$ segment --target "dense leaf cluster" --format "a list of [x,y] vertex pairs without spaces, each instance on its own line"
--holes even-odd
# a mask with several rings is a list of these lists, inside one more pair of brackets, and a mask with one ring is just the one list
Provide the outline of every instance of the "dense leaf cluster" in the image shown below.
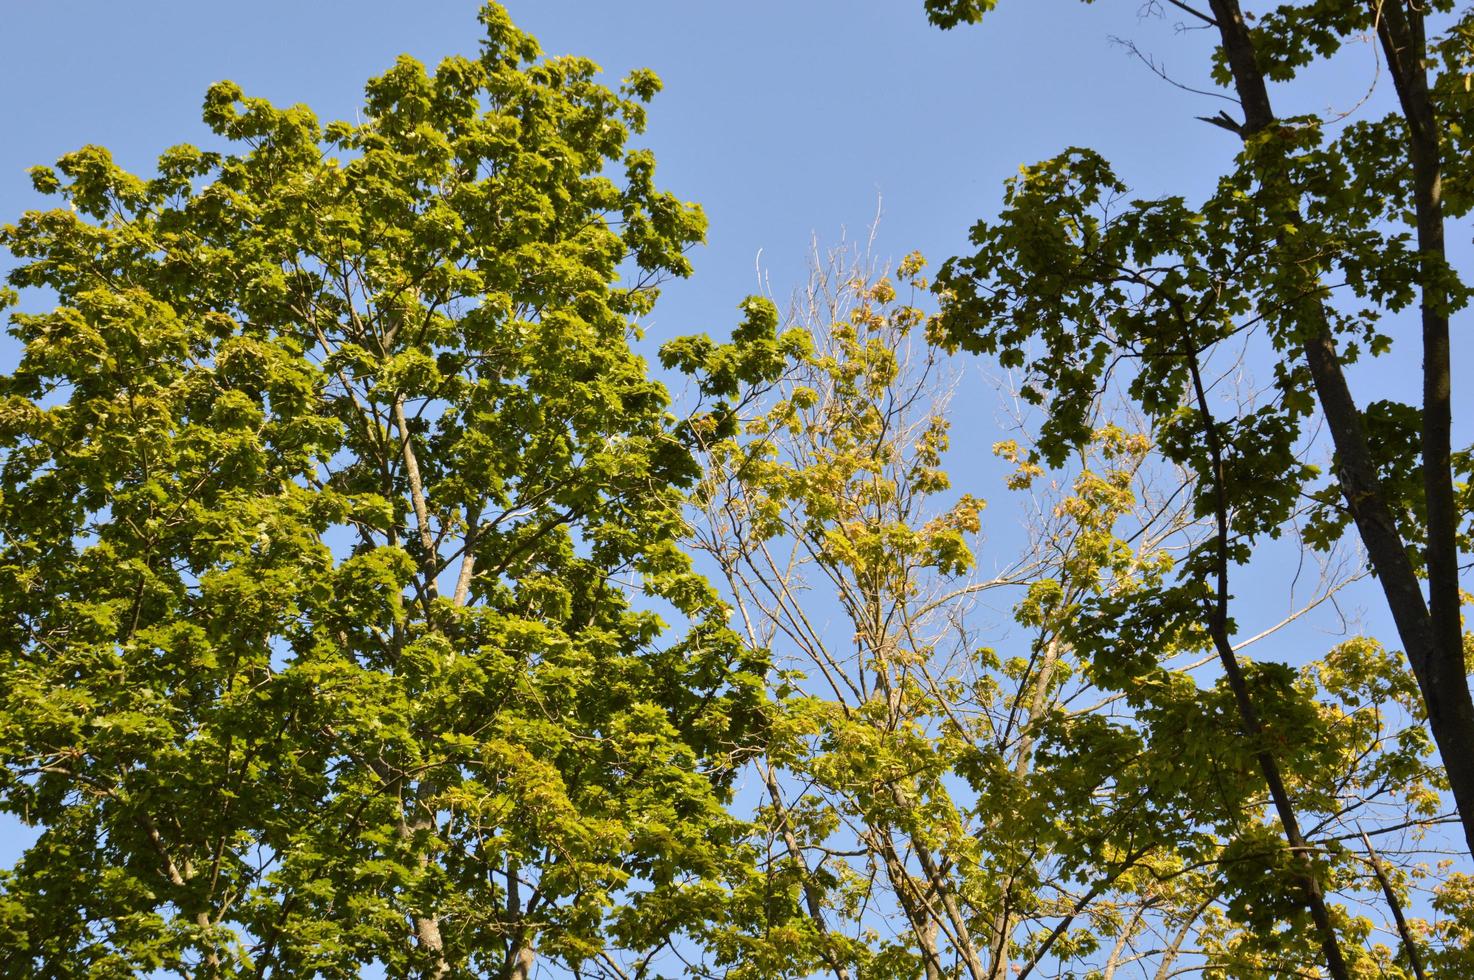
[[[1470,551],[1470,451],[1450,447],[1449,320],[1471,297],[1444,254],[1443,225],[1473,211],[1474,15],[1445,0],[1307,0],[1246,12],[1236,0],[1168,1],[1221,41],[1204,72],[1236,93],[1243,116],[1208,119],[1242,140],[1234,165],[1205,197],[1135,199],[1101,154],[1078,146],[1025,169],[933,285],[915,253],[888,279],[864,263],[821,266],[790,314],[752,296],[728,341],[681,336],[660,349],[662,367],[690,378],[700,405],[682,419],[631,344],[665,277],[686,275],[706,225],[699,209],[656,187],[652,154],[630,146],[661,83],[646,70],[609,89],[586,58],[548,58],[490,2],[481,52],[427,68],[407,56],[367,85],[359,121],[326,123],[219,82],[204,98],[213,149],[176,145],[139,177],[89,145],[30,175],[57,203],[0,229],[16,265],[0,298],[24,353],[0,384],[0,810],[38,830],[36,840],[0,878],[0,977],[474,976],[955,978],[1168,976],[1402,978],[1469,973],[1474,882],[1456,869],[1414,863],[1449,807],[1474,827],[1474,718],[1459,562]],[[1356,536],[1389,603],[1403,650],[1362,635],[1276,663],[1250,649],[1365,573],[1328,574],[1310,601],[1252,638],[1234,594],[1267,549],[1335,551]],[[947,474],[957,357],[983,355],[1017,375],[1028,417],[992,445],[1029,549],[983,577],[984,501]],[[1269,91],[1365,32],[1381,42],[1398,108],[1344,125],[1274,114]],[[1422,322],[1424,400],[1354,402],[1343,368],[1386,352],[1414,312]],[[943,29],[982,21],[996,0],[923,0],[926,17]],[[1263,390],[1230,390],[1243,364],[1262,364]]]
[[[762,662],[735,644],[711,592],[680,551],[682,492],[697,470],[674,432],[665,392],[629,347],[633,319],[650,309],[656,278],[690,271],[683,252],[704,233],[701,212],[654,187],[651,155],[625,148],[659,82],[639,71],[614,93],[583,58],[538,59],[537,44],[489,5],[481,57],[446,59],[432,74],[408,57],[368,84],[362,122],[321,125],[305,106],[277,107],[221,82],[206,95],[204,119],[230,150],[168,149],[149,180],[124,172],[97,146],[33,171],[35,187],[64,201],[3,229],[3,243],[21,260],[11,284],[50,291],[55,307],[11,318],[25,356],[0,385],[0,806],[43,831],[17,867],[4,872],[0,938],[6,976],[130,976],[160,969],[213,975],[353,976],[374,960],[396,975],[485,975],[516,969],[535,939],[539,955],[575,965],[617,946],[648,953],[701,914],[688,889],[718,874],[733,821],[723,810],[734,758],[755,718]],[[659,596],[686,626],[674,640],[639,595]]]

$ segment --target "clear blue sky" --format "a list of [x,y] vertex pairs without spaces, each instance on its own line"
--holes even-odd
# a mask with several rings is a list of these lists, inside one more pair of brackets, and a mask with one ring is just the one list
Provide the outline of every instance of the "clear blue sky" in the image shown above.
[[[937,261],[964,248],[967,226],[996,209],[1003,181],[1020,166],[1078,144],[1103,151],[1140,196],[1203,192],[1225,168],[1237,146],[1234,136],[1192,118],[1232,106],[1162,82],[1111,38],[1130,38],[1183,84],[1207,89],[1205,32],[1177,30],[1180,14],[1141,18],[1142,0],[1082,5],[1076,0],[1010,0],[983,26],[943,33],[927,25],[920,0],[507,0],[514,21],[540,38],[546,52],[589,55],[616,80],[632,67],[653,67],[665,81],[644,140],[657,154],[661,185],[706,207],[711,243],[695,255],[695,279],[669,287],[649,326],[652,340],[700,330],[723,334],[736,320],[735,305],[757,286],[758,256],[780,301],[803,276],[810,237],[833,243],[844,228],[861,235],[883,199],[880,252],[897,257],[916,247]],[[249,3],[0,0],[0,223],[39,203],[24,170],[86,143],[106,144],[126,167],[144,172],[165,146],[208,139],[198,112],[205,87],[226,77],[253,95],[310,105],[324,118],[352,117],[364,82],[404,51],[432,64],[445,54],[476,50],[476,1],[254,0]],[[1365,44],[1280,99],[1280,113],[1350,109],[1373,79],[1373,50]],[[1407,358],[1361,381],[1414,392]],[[13,857],[16,840],[0,825],[0,862]],[[13,366],[17,347],[0,339],[0,371]],[[1267,620],[1284,607],[1272,594],[1259,609]],[[976,488],[984,497],[1002,494],[993,484]],[[1455,416],[1468,420],[1467,400],[1459,401]]]

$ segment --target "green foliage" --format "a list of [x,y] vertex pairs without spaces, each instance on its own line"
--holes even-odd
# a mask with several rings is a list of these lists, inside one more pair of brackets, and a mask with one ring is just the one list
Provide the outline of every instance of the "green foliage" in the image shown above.
[[[407,56],[367,84],[361,121],[322,123],[304,106],[278,107],[222,81],[206,93],[203,119],[228,150],[170,147],[143,178],[91,145],[29,173],[35,190],[61,201],[0,230],[18,264],[0,298],[24,356],[0,387],[0,801],[40,836],[0,881],[0,976],[354,977],[373,962],[393,976],[522,978],[542,967],[579,976],[898,977],[1101,976],[1126,964],[1228,979],[1308,975],[1319,959],[1304,872],[1322,883],[1355,976],[1411,977],[1408,953],[1377,941],[1365,908],[1382,895],[1355,843],[1363,821],[1423,832],[1444,808],[1422,694],[1400,654],[1359,636],[1290,665],[1242,659],[1243,689],[1212,671],[1217,576],[1290,528],[1329,551],[1350,525],[1340,485],[1306,459],[1318,398],[1299,351],[1323,321],[1346,363],[1388,351],[1384,319],[1428,298],[1445,314],[1470,299],[1456,273],[1415,246],[1402,116],[1354,121],[1334,132],[1315,117],[1285,118],[1247,135],[1235,166],[1203,200],[1136,200],[1098,152],[1073,147],[1011,180],[1001,215],[973,227],[974,253],[945,263],[932,315],[919,254],[888,277],[830,268],[789,323],[767,298],[747,298],[729,342],[682,336],[660,349],[661,365],[692,377],[702,404],[682,421],[629,344],[663,277],[690,274],[686,251],[705,234],[700,210],[657,188],[653,154],[630,145],[661,82],[642,69],[611,90],[586,58],[550,58],[492,2],[481,53],[426,68]],[[979,576],[984,503],[949,477],[948,355],[959,348],[1021,371],[1023,400],[1047,411],[1039,431],[994,442],[1032,550],[991,580]],[[1474,209],[1471,134],[1474,16],[1433,0],[1447,27],[1430,44],[1449,215]],[[1372,8],[1312,0],[1248,18],[1264,75],[1281,83],[1376,25]],[[1382,400],[1357,413],[1398,532],[1414,553],[1428,536],[1418,407]],[[1438,918],[1412,926],[1435,970],[1469,973],[1471,883],[1447,868],[1402,864],[1385,886],[1405,898],[1425,886]],[[1267,396],[1195,399],[1198,376],[1249,350],[1268,354]],[[1296,854],[1265,799],[1263,758],[1273,758],[1315,846]],[[923,0],[937,27],[979,22],[996,0]],[[694,545],[723,577],[728,605],[687,559]],[[994,589],[1012,614],[1006,630],[976,613]],[[748,821],[734,811],[739,776],[762,795]],[[1472,480],[1456,487],[1467,546]],[[1109,421],[1117,393],[1134,405],[1129,426]]]
[[935,25],[943,29],[949,29],[962,24],[970,24],[979,22],[985,14],[996,6],[997,0],[924,0],[925,9],[929,20]]
[[[1386,352],[1391,342],[1376,326],[1382,310],[1397,311],[1411,303],[1420,272],[1405,232],[1384,225],[1396,212],[1364,209],[1364,198],[1345,195],[1355,160],[1354,141],[1346,136],[1326,146],[1315,124],[1271,131],[1245,149],[1237,168],[1199,208],[1189,209],[1181,199],[1120,201],[1126,188],[1097,153],[1076,148],[1028,169],[1010,183],[999,219],[977,224],[971,233],[978,252],[944,264],[937,283],[945,298],[942,322],[951,342],[1025,370],[1024,397],[1049,409],[1036,452],[1039,460],[1057,466],[1089,433],[1088,420],[1100,395],[1119,384],[1161,428],[1165,455],[1199,472],[1201,515],[1214,507],[1202,417],[1184,403],[1190,355],[1201,358],[1251,332],[1262,333],[1280,354],[1293,355],[1307,336],[1306,303],[1319,307],[1328,294],[1321,277],[1341,279],[1358,305],[1324,307],[1348,359]],[[1308,541],[1326,548],[1348,523],[1336,491],[1318,486],[1319,468],[1300,461],[1306,426],[1315,406],[1309,373],[1294,356],[1272,362],[1272,401],[1215,424],[1224,447],[1225,488],[1236,537],[1243,542],[1279,535],[1305,494],[1315,493],[1323,505],[1313,517]],[[1376,402],[1363,412],[1365,426],[1384,479],[1398,504],[1399,530],[1411,545],[1424,539],[1417,492],[1417,412],[1408,406]],[[1287,224],[1277,217],[1292,207],[1291,197],[1304,203],[1308,220]],[[1446,295],[1462,306],[1466,290],[1448,278]],[[1289,264],[1276,257],[1287,247],[1307,259]]]
[[[1441,223],[1417,174],[1441,165],[1447,217],[1468,213],[1471,160],[1463,127],[1470,108],[1470,17],[1449,2],[1383,7],[1307,0],[1247,13],[1237,3],[1173,4],[1211,27],[1221,42],[1212,59],[1214,81],[1235,88],[1246,117],[1209,119],[1243,137],[1232,167],[1203,199],[1130,199],[1125,183],[1094,150],[1069,148],[1009,181],[1001,214],[972,228],[972,252],[945,262],[939,275],[940,325],[948,346],[990,356],[1021,374],[1021,395],[1045,414],[1034,447],[1008,447],[1023,486],[1086,452],[1104,406],[1123,396],[1151,431],[1161,460],[1189,474],[1190,513],[1211,522],[1213,532],[1185,542],[1169,576],[1078,598],[1061,630],[1098,684],[1122,692],[1141,723],[1145,742],[1177,737],[1185,756],[1210,763],[1229,800],[1254,794],[1256,756],[1278,760],[1295,807],[1333,822],[1374,786],[1391,787],[1410,821],[1429,820],[1439,810],[1445,775],[1420,770],[1430,749],[1424,703],[1464,683],[1455,665],[1435,684],[1422,666],[1436,655],[1404,627],[1409,609],[1431,622],[1414,575],[1386,588],[1422,689],[1401,661],[1367,638],[1354,639],[1299,670],[1272,664],[1245,664],[1248,700],[1265,725],[1253,738],[1223,686],[1187,697],[1170,659],[1206,647],[1210,625],[1221,622],[1232,637],[1231,583],[1252,574],[1257,551],[1290,530],[1312,548],[1331,552],[1357,519],[1378,573],[1397,565],[1434,578],[1432,553],[1445,555],[1443,582],[1430,582],[1435,621],[1458,625],[1456,560],[1469,546],[1468,480],[1455,484],[1456,532],[1430,530],[1429,446],[1439,430],[1432,408],[1379,400],[1359,409],[1339,389],[1342,365],[1385,354],[1394,342],[1385,322],[1420,305],[1424,330],[1467,305],[1471,291],[1442,257]],[[1291,856],[1278,829],[1214,809],[1183,782],[1180,810],[1223,840],[1219,873],[1228,903],[1207,919],[1205,951],[1226,964],[1208,975],[1275,976],[1321,960]],[[1422,64],[1394,65],[1399,109],[1336,126],[1318,117],[1271,118],[1263,81],[1284,83],[1368,33],[1419,60],[1426,20],[1429,96],[1420,103]],[[1410,975],[1385,948],[1362,951],[1372,925],[1349,906],[1331,913],[1353,975]],[[1339,841],[1317,849],[1313,872],[1333,891],[1358,877]],[[946,28],[982,15],[976,4],[925,4],[933,21]],[[1317,430],[1328,420],[1341,451],[1328,468],[1311,464]],[[1468,747],[1450,726],[1439,736],[1451,774]],[[1373,732],[1385,707],[1413,723],[1397,734]],[[1347,757],[1342,739],[1377,750],[1361,761]],[[1468,452],[1454,453],[1453,474],[1467,478]],[[1322,779],[1327,771],[1355,772],[1339,787]],[[1441,385],[1434,366],[1424,394]]]
[[[714,941],[737,975],[827,975],[984,977],[1028,969],[1082,971],[1129,944],[1153,948],[1154,969],[1201,969],[1193,944],[1222,950],[1223,976],[1258,977],[1314,961],[1314,935],[1291,886],[1299,872],[1265,808],[1257,749],[1275,750],[1303,807],[1333,825],[1365,804],[1431,820],[1438,794],[1426,778],[1427,738],[1368,707],[1396,703],[1415,711],[1416,688],[1402,663],[1368,640],[1350,641],[1299,673],[1270,663],[1245,668],[1265,728],[1260,744],[1239,738],[1234,693],[1200,661],[1207,643],[1201,583],[1172,584],[1173,552],[1196,533],[1193,509],[1171,504],[1187,487],[1160,488],[1154,440],[1112,424],[1093,425],[1055,490],[1035,486],[1045,474],[1034,449],[1003,439],[993,453],[1017,468],[1005,481],[1016,495],[1035,494],[1031,553],[998,579],[978,579],[973,555],[984,527],[978,499],[953,488],[943,466],[949,435],[945,354],[924,342],[939,324],[915,305],[922,263],[912,256],[899,275],[914,291],[908,303],[888,280],[823,266],[792,317],[804,337],[784,372],[722,391],[729,404],[751,406],[729,436],[703,444],[708,473],[697,490],[694,542],[723,572],[750,644],[773,650],[772,708],[760,770],[768,791],[754,821],[752,846],[769,855],[762,876],[740,881]],[[992,590],[1015,589],[1013,635],[975,619],[973,602]],[[1343,877],[1352,894],[1365,880],[1356,858],[1339,845],[1316,867]],[[741,339],[720,348],[703,339],[691,366],[730,364],[744,352]],[[893,936],[872,926],[883,913]],[[996,641],[1009,657],[975,644]]]
[[[479,58],[448,57],[432,73],[407,56],[366,85],[362,122],[321,124],[305,106],[277,107],[222,81],[205,96],[204,120],[233,150],[168,149],[151,179],[124,173],[102,147],[86,147],[31,175],[37,189],[64,201],[3,228],[0,239],[20,261],[10,284],[51,291],[52,309],[11,315],[24,358],[0,384],[0,805],[41,832],[0,886],[6,976],[237,975],[351,976],[376,959],[393,975],[499,976],[528,951],[572,967],[606,955],[646,956],[703,920],[707,890],[740,855],[729,847],[738,826],[724,810],[737,751],[756,724],[763,663],[736,641],[712,592],[680,552],[682,490],[698,471],[629,336],[656,296],[650,279],[690,272],[684,251],[704,233],[701,211],[654,187],[652,156],[626,145],[659,81],[643,70],[613,93],[585,58],[548,58],[492,4]],[[673,641],[640,593],[668,603],[688,625]]]

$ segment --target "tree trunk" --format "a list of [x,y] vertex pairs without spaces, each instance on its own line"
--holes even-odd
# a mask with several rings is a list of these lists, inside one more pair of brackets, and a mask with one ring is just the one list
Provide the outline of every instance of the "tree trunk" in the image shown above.
[[1237,707],[1243,736],[1251,742],[1292,856],[1292,866],[1310,912],[1332,980],[1350,980],[1349,970],[1342,954],[1320,882],[1310,863],[1310,849],[1302,833],[1277,760],[1265,745],[1263,727],[1228,632],[1229,578],[1229,528],[1228,505],[1222,447],[1201,375],[1196,348],[1187,321],[1183,321],[1184,351],[1198,408],[1203,420],[1204,433],[1212,467],[1216,537],[1216,594],[1210,614],[1209,631]]
[[[1318,300],[1305,303],[1308,336],[1302,348],[1338,455],[1337,479],[1385,596],[1427,710],[1430,729],[1444,764],[1470,852],[1474,852],[1474,707],[1464,663],[1450,450],[1451,396],[1447,303],[1437,279],[1445,264],[1437,122],[1427,90],[1424,62],[1426,54],[1421,15],[1401,0],[1375,2],[1378,31],[1408,124],[1419,247],[1423,257],[1422,314],[1424,356],[1422,465],[1428,521],[1426,555],[1432,609],[1426,601],[1372,461],[1361,416],[1350,393],[1323,306]],[[1211,0],[1211,6],[1245,116],[1241,134],[1247,137],[1268,127],[1275,119],[1250,36],[1236,0]]]
[[810,872],[791,824],[787,808],[783,801],[779,786],[770,766],[764,761],[759,761],[759,769],[778,817],[785,846],[789,853],[792,867],[799,874],[807,912],[821,938],[822,954],[837,980],[851,980],[847,967],[835,955],[829,944],[829,930],[823,916],[822,896],[813,883]]
[[1391,72],[1408,132],[1408,148],[1413,170],[1417,237],[1422,275],[1420,305],[1423,351],[1422,462],[1427,528],[1425,555],[1429,597],[1430,643],[1420,681],[1433,733],[1442,756],[1470,849],[1474,852],[1474,707],[1464,663],[1457,537],[1458,514],[1452,485],[1450,344],[1448,298],[1442,279],[1447,266],[1441,191],[1441,157],[1437,115],[1429,93],[1426,72],[1427,46],[1422,13],[1416,5],[1400,0],[1376,0],[1378,36]]
[[514,944],[508,960],[508,975],[511,980],[530,980],[535,960],[535,954],[531,944],[520,936]]

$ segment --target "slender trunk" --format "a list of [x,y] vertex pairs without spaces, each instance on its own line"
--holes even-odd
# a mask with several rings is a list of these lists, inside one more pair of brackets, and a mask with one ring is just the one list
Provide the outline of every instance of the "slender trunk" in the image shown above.
[[926,980],[940,980],[944,975],[939,951],[936,945],[937,924],[915,882],[906,870],[891,841],[879,831],[871,830],[867,835],[866,844],[883,862],[897,900],[907,919],[922,956]]
[[[945,875],[940,870],[925,843],[913,837],[912,844],[918,861],[932,891],[940,900],[953,935],[955,949],[966,967],[968,976],[976,980],[987,980],[987,975],[971,937],[967,922]],[[893,798],[898,806],[904,805],[904,799],[899,790],[892,787]]]
[[1138,926],[1142,920],[1148,907],[1148,903],[1144,903],[1135,909],[1131,918],[1119,933],[1106,962],[1104,970],[1101,976],[1101,980],[1113,980]]
[[524,916],[528,909],[523,906],[520,894],[520,862],[509,856],[506,866],[506,920],[513,925],[508,944],[505,975],[510,980],[529,980],[535,963],[535,953],[530,931],[524,923]]
[[1431,644],[1426,653],[1426,684],[1420,679],[1434,737],[1439,746],[1470,848],[1474,852],[1474,705],[1464,664],[1457,536],[1458,513],[1452,484],[1450,339],[1448,298],[1444,283],[1446,264],[1439,123],[1429,92],[1426,73],[1427,45],[1422,11],[1414,4],[1396,0],[1378,0],[1375,6],[1378,33],[1408,129],[1408,150],[1412,165],[1417,239],[1420,256],[1420,306],[1423,350],[1422,467],[1426,512],[1425,560],[1428,583]]
[[1367,849],[1369,863],[1380,885],[1393,917],[1416,980],[1425,980],[1425,974],[1415,941],[1404,915],[1401,903],[1397,896],[1368,835],[1363,831],[1361,837]]
[[[1451,391],[1447,305],[1437,280],[1445,268],[1437,123],[1427,88],[1424,61],[1426,54],[1421,15],[1399,0],[1375,0],[1377,26],[1409,128],[1419,246],[1423,259],[1422,317],[1424,357],[1422,466],[1428,519],[1427,560],[1432,609],[1426,604],[1370,455],[1362,419],[1347,386],[1333,336],[1320,302],[1307,303],[1304,353],[1339,458],[1338,477],[1347,504],[1382,588],[1426,707],[1431,731],[1446,770],[1469,849],[1474,853],[1474,705],[1464,664],[1450,459]],[[1272,124],[1274,115],[1250,36],[1236,0],[1211,0],[1211,6],[1245,116],[1241,132],[1246,138]]]
[[1263,727],[1227,630],[1229,594],[1228,579],[1229,524],[1223,457],[1217,427],[1208,402],[1191,335],[1184,336],[1186,358],[1210,456],[1212,469],[1216,534],[1216,594],[1210,614],[1209,629],[1236,704],[1244,736],[1255,746],[1255,754],[1292,855],[1297,883],[1308,906],[1333,980],[1350,980],[1349,970],[1342,955],[1320,882],[1309,864],[1309,848],[1303,835],[1276,759],[1265,746]]
[[[1035,739],[1030,730],[1031,723],[1042,714],[1063,650],[1058,634],[1054,634],[1044,645],[1025,719],[1022,725],[1013,767],[1015,776],[1021,780],[1028,773]],[[1001,980],[1009,975],[1010,963],[1008,940],[1015,926],[1015,918],[1009,908],[1009,897],[1013,890],[1014,878],[1010,873],[1002,884],[1000,909],[990,923],[989,951],[990,959],[985,975],[988,980]]]
[[[431,956],[432,964],[426,976],[439,979],[449,973],[449,965],[444,954],[444,942],[438,918],[433,915],[416,916],[412,919],[417,944]],[[401,814],[397,827],[399,838],[410,843],[418,833],[425,831],[435,832],[435,823],[430,817],[417,815],[413,820],[403,816],[404,805],[401,800]],[[431,794],[431,787],[422,781],[413,797],[418,815],[420,801]],[[422,871],[429,866],[430,857],[429,852],[423,851],[418,855],[419,866]]]
[[471,583],[475,572],[475,550],[480,532],[481,506],[468,505],[466,509],[467,523],[463,547],[462,561],[452,596],[452,602],[458,608],[463,607],[469,599]]
[[530,980],[535,962],[535,954],[531,944],[520,936],[514,944],[508,960],[508,975],[511,980]]
[[414,922],[416,939],[420,947],[431,953],[436,961],[430,969],[429,975],[436,978],[444,976],[448,973],[449,968],[443,955],[443,940],[437,917],[431,916],[422,917],[416,916]]
[[1010,961],[1008,941],[1015,925],[1009,906],[1009,896],[1012,883],[1011,877],[1005,884],[1000,901],[1000,908],[989,923],[989,961],[986,973],[987,980],[1002,980],[1009,975]]
[[433,532],[429,523],[428,509],[422,479],[404,406],[404,396],[396,396],[393,406],[393,412],[400,439],[401,451],[422,553],[421,560],[425,582],[426,595],[433,600],[438,594],[437,578],[438,562]]
[[1194,909],[1190,914],[1186,916],[1178,930],[1162,951],[1162,956],[1152,980],[1169,980],[1176,975],[1174,967],[1181,953],[1182,948],[1191,934],[1192,928],[1197,920],[1216,898],[1214,894]]
[[[1262,747],[1254,753],[1270,791],[1271,799],[1293,857],[1297,883],[1302,890],[1326,958],[1328,970],[1334,980],[1350,980],[1350,973],[1340,949],[1319,880],[1310,868],[1309,859],[1310,848],[1301,830],[1279,768],[1272,754]],[[1244,735],[1258,747],[1264,744],[1262,724],[1257,714],[1243,674],[1229,641],[1221,619],[1214,615],[1213,639],[1236,703]]]
[[1064,915],[1042,942],[1037,945],[1028,961],[1014,971],[1015,980],[1027,980],[1056,943],[1068,930],[1073,921],[1101,894],[1107,890],[1125,873],[1136,866],[1142,857],[1153,848],[1148,845],[1126,855],[1115,870],[1102,879],[1096,880],[1083,896],[1079,897],[1070,911]]
[[[396,396],[393,405],[394,420],[398,430],[402,455],[421,547],[425,598],[432,601],[438,594],[436,579],[438,565],[434,539],[430,525],[423,483],[404,406],[404,397]],[[449,973],[449,966],[444,954],[444,942],[437,915],[414,916],[413,922],[416,939],[420,947],[430,954],[433,964],[429,975],[436,979]],[[401,816],[398,827],[399,836],[406,841],[412,840],[417,832],[435,829],[434,820],[417,815],[413,820]],[[433,795],[433,788],[423,780],[414,795],[416,810],[423,799]],[[429,866],[429,853],[423,853],[418,857],[422,868]],[[427,604],[426,615],[431,614]]]
[[[908,837],[931,893],[940,900],[956,953],[964,963],[972,980],[988,980],[971,937],[969,928],[945,873],[940,870],[926,844],[913,833]],[[879,605],[879,588],[870,592],[870,632],[875,639],[872,644],[876,654],[876,691],[885,696],[892,725],[899,725],[901,718],[901,690],[891,682],[883,625],[884,614]],[[905,810],[910,806],[899,786],[891,782],[888,792],[898,809]]]
[[[153,819],[145,814],[141,819],[147,838],[163,863],[166,875],[175,888],[185,889],[194,876],[192,867],[187,863],[182,870],[171,856]],[[218,950],[206,939],[213,924],[207,910],[199,909],[193,919],[202,932],[202,941],[207,943],[203,951],[200,976],[208,977],[217,975],[220,965]]]
[[821,895],[812,882],[811,876],[788,816],[788,811],[783,801],[778,784],[769,765],[760,761],[759,769],[778,818],[782,836],[790,857],[792,867],[799,874],[807,912],[821,938],[822,955],[837,980],[850,980],[850,974],[845,964],[838,959],[830,945],[828,937],[829,929],[823,917]]
[[1350,395],[1332,338],[1324,331],[1306,341],[1304,350],[1337,452],[1338,476],[1348,507],[1377,576],[1415,676],[1429,719],[1429,725],[1450,782],[1468,847],[1474,852],[1474,710],[1463,665],[1462,636],[1455,645],[1440,642],[1405,545],[1380,488],[1362,421]]
[[[202,961],[199,976],[204,977],[213,977],[217,975],[221,964],[218,953],[212,941],[206,941],[210,943],[206,948]],[[212,926],[209,915],[204,910],[196,913],[195,920],[198,927],[207,935]]]
[[1247,136],[1258,132],[1273,123],[1274,115],[1264,78],[1257,61],[1257,56],[1238,0],[1210,0],[1210,5],[1245,117],[1240,134]]
[[924,928],[924,936],[921,940],[925,957],[924,966],[926,980],[945,980],[941,969],[939,956],[936,945],[936,937],[938,929],[936,922],[931,919],[927,919]]

